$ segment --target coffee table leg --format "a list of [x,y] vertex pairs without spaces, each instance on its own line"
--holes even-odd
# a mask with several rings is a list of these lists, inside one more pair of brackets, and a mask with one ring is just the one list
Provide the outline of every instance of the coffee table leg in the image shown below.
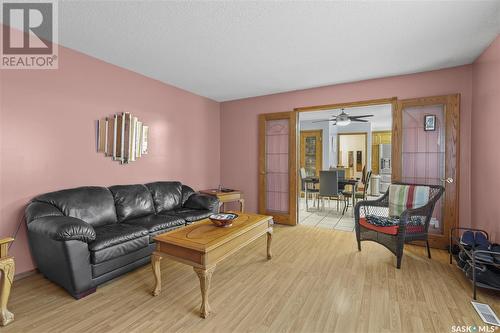
[[157,296],[160,294],[161,290],[161,277],[160,262],[162,258],[163,257],[154,253],[153,253],[151,258],[151,262],[153,271],[155,278],[155,286],[153,292],[152,290],[152,294],[153,296]]
[[267,232],[267,258],[269,261],[272,257],[271,245],[272,241],[272,230],[271,230]]
[[202,302],[200,310],[200,316],[206,319],[211,311],[208,301],[208,293],[210,286],[212,275],[215,269],[215,266],[206,269],[193,267],[195,272],[198,276],[200,282],[200,286],[202,297]]

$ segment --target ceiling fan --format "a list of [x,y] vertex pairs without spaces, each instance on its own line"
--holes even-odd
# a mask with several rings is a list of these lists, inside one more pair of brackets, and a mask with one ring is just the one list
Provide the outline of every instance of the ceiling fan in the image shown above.
[[314,123],[319,122],[323,122],[327,121],[329,122],[333,122],[333,125],[344,126],[348,125],[352,122],[368,122],[367,120],[361,119],[359,118],[365,118],[374,116],[372,115],[350,116],[346,113],[345,113],[344,109],[341,109],[341,113],[339,115],[335,116],[331,119],[327,120],[324,120],[314,121]]

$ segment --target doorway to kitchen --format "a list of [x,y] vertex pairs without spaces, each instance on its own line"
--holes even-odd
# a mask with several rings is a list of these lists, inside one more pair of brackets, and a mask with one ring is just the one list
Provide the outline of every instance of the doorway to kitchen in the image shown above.
[[[320,107],[316,109],[298,110],[298,124],[300,136],[300,143],[298,147],[300,159],[297,185],[298,209],[298,223],[308,226],[349,231],[354,231],[353,207],[358,200],[374,199],[382,195],[380,188],[380,167],[382,163],[389,173],[386,180],[390,183],[390,165],[393,100],[390,99]],[[379,147],[383,135],[385,144],[389,140],[385,147]],[[385,161],[379,160],[381,151]],[[388,150],[389,156],[384,155]]]
[[363,175],[363,168],[366,168],[368,147],[367,146],[367,132],[361,133],[353,132],[355,133],[338,133],[337,136],[338,150],[337,148],[338,156],[338,164],[344,167],[346,178],[350,178],[361,179]]

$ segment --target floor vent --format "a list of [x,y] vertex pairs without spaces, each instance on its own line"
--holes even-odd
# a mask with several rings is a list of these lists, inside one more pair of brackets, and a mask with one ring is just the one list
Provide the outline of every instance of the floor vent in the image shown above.
[[497,326],[500,326],[500,321],[499,319],[493,310],[489,305],[472,301],[473,302],[471,302],[477,312],[481,318],[485,323]]

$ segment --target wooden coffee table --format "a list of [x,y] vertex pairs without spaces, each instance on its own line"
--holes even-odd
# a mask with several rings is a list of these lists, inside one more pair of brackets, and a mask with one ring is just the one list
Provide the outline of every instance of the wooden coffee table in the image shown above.
[[208,293],[212,275],[216,266],[219,262],[265,234],[267,235],[267,258],[272,259],[271,246],[273,227],[273,221],[271,216],[253,214],[239,213],[238,218],[234,220],[231,227],[223,228],[214,226],[211,221],[207,219],[154,237],[157,249],[153,252],[151,261],[156,283],[152,294],[157,297],[161,290],[161,283],[160,260],[165,257],[192,266],[199,278],[202,300],[200,311],[201,317],[206,318],[211,311],[208,301]]

